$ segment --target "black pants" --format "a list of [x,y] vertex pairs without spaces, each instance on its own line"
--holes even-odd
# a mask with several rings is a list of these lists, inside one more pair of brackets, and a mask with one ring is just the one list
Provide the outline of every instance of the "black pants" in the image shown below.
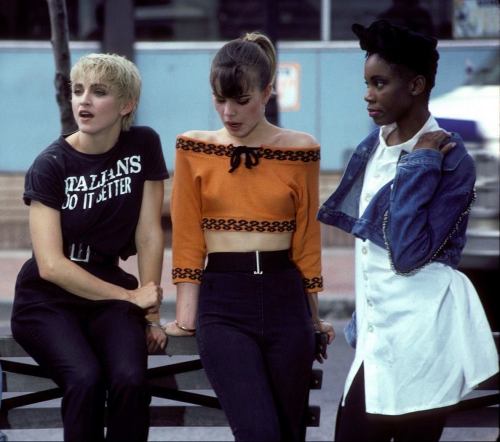
[[[12,331],[15,338],[23,347],[51,376],[63,390],[62,409],[65,442],[99,442],[103,440],[121,442],[139,442],[147,440],[149,424],[149,409],[150,397],[146,382],[147,360],[144,314],[140,308],[126,301],[89,301],[67,294],[69,300],[46,301],[16,308],[12,320]],[[104,415],[106,400],[108,407],[106,440],[104,434]]]
[[205,370],[219,399],[237,441],[278,441],[297,442],[305,439],[305,416],[310,378],[314,354],[314,334],[306,295],[303,288],[301,275],[295,268],[278,272],[259,275],[235,272],[219,273],[205,271],[201,287],[197,336],[200,354]]
[[438,442],[443,430],[449,408],[436,409],[394,416],[366,413],[363,365],[355,377],[347,395],[344,407],[339,406],[335,432],[335,442],[351,442],[355,441],[364,442]]

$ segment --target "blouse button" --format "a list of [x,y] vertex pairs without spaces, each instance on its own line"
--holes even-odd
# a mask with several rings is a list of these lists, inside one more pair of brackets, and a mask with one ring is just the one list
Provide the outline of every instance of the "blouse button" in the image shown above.
[[361,250],[362,252],[362,253],[366,255],[368,251],[366,247],[364,245]]
[[368,331],[371,332],[375,331],[374,330],[374,327],[371,325],[368,326]]

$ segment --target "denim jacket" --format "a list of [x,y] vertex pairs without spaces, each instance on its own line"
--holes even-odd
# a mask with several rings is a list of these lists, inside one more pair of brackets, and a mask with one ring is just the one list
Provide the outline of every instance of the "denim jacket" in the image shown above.
[[[458,144],[443,158],[441,153],[431,149],[420,149],[401,156],[398,163],[395,178],[378,190],[361,217],[358,209],[366,165],[379,143],[379,128],[362,141],[353,154],[337,189],[320,208],[317,218],[323,223],[335,226],[364,240],[369,240],[388,250],[390,261],[395,272],[401,275],[410,275],[433,260],[454,267],[458,265],[465,242],[465,235],[468,216],[474,197],[475,170],[474,163],[458,134],[452,134],[452,141]],[[352,347],[356,347],[356,312],[345,328],[344,333],[347,341]]]
[[359,215],[359,200],[362,188],[365,168],[379,141],[379,129],[376,129],[358,145],[349,162],[337,189],[320,208],[318,215],[319,221],[339,228],[364,240],[369,240],[388,251],[391,264],[395,272],[402,275],[412,274],[431,261],[441,262],[454,268],[458,265],[465,242],[465,234],[469,211],[474,198],[475,168],[473,160],[467,152],[462,140],[458,134],[453,133],[451,139],[457,145],[444,156],[434,149],[417,149],[410,153],[403,153],[399,159],[394,179],[379,189],[362,215]]

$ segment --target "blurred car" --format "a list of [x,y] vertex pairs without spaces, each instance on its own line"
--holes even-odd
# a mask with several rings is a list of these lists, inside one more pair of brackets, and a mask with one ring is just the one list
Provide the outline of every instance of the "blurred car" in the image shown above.
[[496,56],[488,66],[471,77],[468,84],[430,100],[430,109],[443,128],[460,133],[468,150],[476,162],[476,200],[471,209],[467,231],[467,240],[459,267],[472,281],[478,292],[493,331],[500,332],[500,321],[497,313],[500,308],[500,298],[498,294],[498,270],[500,262],[500,224],[499,219],[500,189],[499,171],[500,141],[500,62]]
[[476,200],[471,210],[467,232],[467,241],[459,267],[464,271],[475,269],[497,271],[500,261],[500,225],[499,221],[500,207],[500,181],[499,176],[500,158],[500,64],[497,59],[493,59],[489,66],[472,76],[467,84],[459,87],[452,91],[430,100],[430,109],[442,128],[459,133],[462,137],[469,152],[476,162]]

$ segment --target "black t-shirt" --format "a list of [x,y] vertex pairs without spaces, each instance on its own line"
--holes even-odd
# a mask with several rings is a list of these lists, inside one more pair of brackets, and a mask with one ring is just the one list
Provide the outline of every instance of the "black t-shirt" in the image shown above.
[[133,127],[128,131],[122,131],[115,146],[104,154],[84,154],[72,148],[62,136],[45,149],[36,159],[26,174],[24,200],[29,205],[33,199],[61,212],[61,225],[64,242],[68,244],[74,242],[90,245],[93,250],[107,255],[120,256],[125,259],[136,252],[134,237],[140,211],[144,184],[145,180],[161,180],[169,178],[165,163],[158,134],[150,127]]

